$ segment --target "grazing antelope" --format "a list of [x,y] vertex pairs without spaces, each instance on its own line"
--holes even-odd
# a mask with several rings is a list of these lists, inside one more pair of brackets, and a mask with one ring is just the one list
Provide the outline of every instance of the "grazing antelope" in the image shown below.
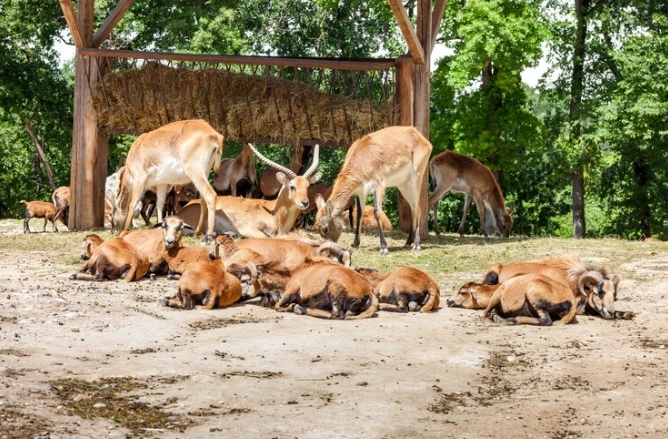
[[[301,177],[289,169],[270,160],[257,151],[253,146],[249,145],[253,152],[266,164],[279,170],[277,177],[283,186],[274,200],[255,199],[226,196],[218,196],[216,199],[215,210],[224,212],[227,222],[231,222],[235,231],[241,236],[257,238],[269,237],[288,233],[292,230],[300,213],[309,206],[308,191],[309,185],[316,182],[321,178],[322,174],[316,171],[319,161],[319,146],[315,145],[313,162]],[[196,210],[196,206],[193,202],[192,207],[186,206],[178,216],[187,221],[189,216]],[[232,228],[221,230],[215,229],[219,234]],[[220,215],[216,212],[217,222]]]
[[223,136],[217,132],[204,120],[185,120],[171,123],[139,136],[131,146],[127,156],[125,175],[121,183],[120,200],[125,201],[129,195],[129,203],[120,202],[126,209],[125,229],[129,229],[132,221],[132,213],[141,199],[145,189],[156,186],[158,224],[163,221],[163,211],[166,195],[170,185],[193,183],[205,201],[195,233],[202,233],[205,215],[207,215],[207,237],[213,235],[216,193],[208,181],[208,175],[212,167],[217,174],[219,168],[223,145]]
[[[234,159],[223,159],[218,172],[214,175],[214,188],[219,195],[225,195],[230,194],[233,196],[241,195],[238,192],[238,183],[244,179],[248,179],[252,186],[256,180],[256,173],[253,153],[248,145],[244,145],[242,152]],[[248,192],[243,195],[248,198]]]
[[438,203],[448,191],[464,193],[466,195],[462,219],[459,224],[458,233],[463,236],[465,222],[472,200],[475,200],[480,219],[480,233],[487,236],[486,223],[486,205],[493,216],[496,231],[504,237],[508,236],[513,223],[512,219],[513,207],[506,210],[504,198],[500,188],[490,169],[474,158],[451,151],[444,151],[431,159],[429,166],[435,188],[429,199],[428,204],[433,210],[434,220],[434,232],[440,233],[438,223]]
[[59,218],[63,224],[68,225],[69,221],[70,190],[68,186],[61,186],[54,191],[52,195],[52,201],[56,208],[55,217],[54,215],[53,219],[54,224]]
[[331,196],[319,210],[316,216],[316,229],[326,238],[337,241],[343,228],[343,220],[339,217],[353,195],[358,201],[356,236],[352,247],[359,247],[360,241],[361,220],[367,195],[374,194],[374,212],[379,231],[380,251],[383,255],[388,254],[387,245],[380,222],[380,214],[386,187],[397,187],[409,205],[412,213],[412,224],[406,245],[413,245],[414,250],[420,250],[420,237],[419,228],[421,212],[420,201],[423,180],[432,149],[431,143],[414,127],[394,126],[385,128],[356,140],[347,152],[344,163],[334,183]]

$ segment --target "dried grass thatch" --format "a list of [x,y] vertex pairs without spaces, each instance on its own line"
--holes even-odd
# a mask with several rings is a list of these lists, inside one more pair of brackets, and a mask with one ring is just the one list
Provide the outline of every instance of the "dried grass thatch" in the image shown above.
[[206,119],[229,140],[256,139],[270,139],[273,143],[296,144],[304,140],[314,140],[324,144],[348,145],[360,136],[398,123],[399,113],[393,103],[381,106],[339,95],[331,95],[309,84],[267,76],[261,76],[217,70],[193,70],[167,67],[156,63],[149,63],[143,68],[108,74],[97,85],[94,96],[94,102],[100,126],[139,134],[150,131],[172,121],[201,118]]

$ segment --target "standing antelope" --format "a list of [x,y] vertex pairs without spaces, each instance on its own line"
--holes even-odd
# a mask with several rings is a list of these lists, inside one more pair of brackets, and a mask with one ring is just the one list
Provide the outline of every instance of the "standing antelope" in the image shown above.
[[504,198],[500,188],[490,169],[472,157],[447,150],[433,157],[429,165],[435,188],[429,199],[428,204],[434,211],[434,232],[440,233],[438,225],[438,203],[448,191],[464,193],[466,195],[463,214],[458,230],[459,235],[463,235],[465,221],[471,202],[475,200],[480,219],[480,233],[487,236],[485,212],[491,213],[495,223],[493,228],[504,237],[508,237],[513,223],[512,219],[513,207],[506,210]]
[[384,194],[387,187],[397,187],[410,206],[412,215],[412,224],[406,245],[412,245],[415,250],[420,250],[420,237],[419,228],[421,212],[420,201],[423,180],[432,149],[431,143],[414,127],[402,126],[395,126],[385,128],[356,140],[347,152],[344,163],[333,186],[332,193],[327,201],[319,210],[316,217],[316,228],[323,236],[335,241],[339,238],[343,225],[340,214],[354,195],[358,198],[357,225],[353,247],[359,247],[360,241],[361,218],[367,195],[374,194],[374,215],[378,224],[380,243],[380,252],[384,255],[388,253],[387,246],[380,222]]
[[[309,185],[318,181],[323,175],[319,172],[315,172],[319,163],[319,146],[315,145],[312,164],[301,177],[289,169],[270,160],[257,151],[250,143],[249,146],[259,159],[271,167],[279,170],[276,175],[281,184],[281,188],[276,198],[272,200],[257,199],[228,196],[220,196],[216,197],[215,210],[224,212],[226,223],[231,222],[235,231],[242,236],[257,238],[285,234],[292,230],[299,215],[309,206],[308,189]],[[187,222],[198,210],[197,202],[191,202],[177,215]],[[215,230],[220,233],[226,230]]]
[[[242,152],[234,159],[222,159],[219,170],[214,176],[214,187],[217,193],[221,195],[229,193],[233,196],[237,196],[237,186],[239,182],[245,178],[249,180],[252,186],[256,180],[256,173],[253,153],[248,145],[244,145]],[[246,197],[248,194],[244,194]]]
[[141,199],[144,189],[155,186],[157,198],[156,203],[159,224],[163,219],[163,210],[167,191],[170,186],[193,182],[205,202],[201,211],[195,234],[202,233],[205,215],[208,209],[207,226],[207,237],[212,235],[214,227],[216,193],[207,179],[211,169],[218,173],[223,145],[223,136],[217,132],[204,120],[185,120],[171,123],[139,136],[132,145],[127,155],[125,177],[122,183],[120,199],[125,200],[130,195],[129,203],[119,203],[126,208],[125,229],[129,229],[132,219],[132,212]]

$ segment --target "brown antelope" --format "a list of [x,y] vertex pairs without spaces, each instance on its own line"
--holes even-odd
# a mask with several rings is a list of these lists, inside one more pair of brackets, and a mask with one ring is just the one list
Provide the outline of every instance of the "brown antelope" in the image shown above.
[[[269,237],[288,233],[293,228],[300,213],[309,206],[308,191],[309,185],[316,182],[321,178],[322,174],[316,171],[319,161],[319,146],[315,145],[313,162],[303,175],[299,176],[289,169],[270,160],[257,151],[253,146],[249,145],[253,152],[266,164],[279,170],[277,177],[282,185],[277,198],[273,200],[256,199],[227,196],[217,196],[215,205],[217,221],[219,216],[218,211],[225,212],[225,223],[232,222],[233,228],[227,227],[223,230],[214,229],[217,233],[233,230],[242,236],[257,238]],[[177,215],[186,222],[196,212],[197,204],[192,202]]]
[[229,193],[233,196],[237,196],[237,184],[246,177],[253,186],[256,180],[256,173],[253,153],[248,145],[244,145],[242,152],[234,159],[223,159],[218,172],[214,176],[214,188],[219,195],[225,195]]
[[[158,224],[163,221],[163,211],[166,195],[170,186],[192,182],[205,201],[195,233],[203,233],[204,219],[207,214],[207,238],[213,234],[214,225],[216,193],[208,181],[209,172],[213,168],[216,173],[219,169],[224,137],[203,120],[185,120],[171,123],[139,136],[131,146],[127,156],[124,177],[121,182],[120,203],[126,210],[125,229],[129,229],[132,221],[132,213],[141,199],[145,189],[156,186]],[[123,203],[129,195],[129,203]]]
[[433,209],[434,221],[434,232],[440,233],[438,223],[438,203],[448,191],[463,193],[466,195],[462,219],[459,224],[458,233],[463,236],[465,222],[472,200],[474,200],[480,217],[480,233],[487,236],[485,216],[487,206],[492,214],[495,222],[495,228],[500,235],[508,237],[513,222],[511,215],[514,209],[513,207],[506,210],[504,198],[500,188],[490,169],[474,158],[451,151],[444,151],[431,159],[429,165],[435,189],[429,198],[428,205]]
[[56,207],[56,211],[55,215],[53,219],[54,222],[59,219],[66,225],[68,225],[69,219],[70,191],[69,186],[60,186],[53,192],[52,197],[53,203]]
[[408,203],[412,214],[412,224],[406,245],[412,245],[415,250],[420,250],[420,237],[419,228],[421,212],[420,201],[423,180],[432,149],[431,143],[414,127],[402,126],[394,126],[385,128],[356,140],[347,152],[344,163],[334,183],[331,196],[318,212],[316,216],[316,229],[326,238],[337,241],[343,228],[343,220],[339,217],[353,195],[358,201],[356,236],[352,247],[359,247],[360,241],[361,220],[367,195],[374,194],[374,212],[379,232],[381,254],[388,254],[387,244],[379,221],[386,187],[397,187]]

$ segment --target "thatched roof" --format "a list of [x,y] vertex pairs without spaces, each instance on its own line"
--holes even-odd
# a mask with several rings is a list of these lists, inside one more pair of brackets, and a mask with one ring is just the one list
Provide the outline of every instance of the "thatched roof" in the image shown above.
[[393,102],[382,106],[370,102],[327,93],[312,85],[278,78],[217,70],[196,70],[169,67],[156,63],[150,63],[142,68],[108,74],[97,85],[94,95],[99,127],[140,134],[177,120],[203,118],[229,140],[247,140],[260,139],[282,144],[295,144],[305,141],[316,141],[322,144],[346,146],[359,137],[387,126],[398,124],[399,112]]

